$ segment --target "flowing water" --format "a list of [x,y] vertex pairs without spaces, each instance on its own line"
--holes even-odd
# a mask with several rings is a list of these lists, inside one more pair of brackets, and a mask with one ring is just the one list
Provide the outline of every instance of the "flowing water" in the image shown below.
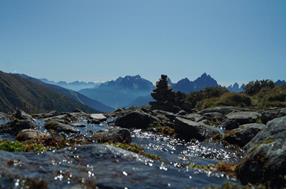
[[[202,143],[196,141],[186,142],[182,140],[156,134],[139,130],[132,130],[132,143],[136,144],[144,148],[145,152],[158,155],[161,160],[151,160],[137,154],[120,149],[109,145],[99,144],[93,144],[42,153],[15,153],[0,151],[0,188],[20,188],[29,183],[29,179],[36,181],[43,181],[47,184],[48,188],[84,188],[83,186],[94,188],[96,184],[100,188],[144,189],[149,188],[203,188],[209,186],[220,186],[227,182],[239,183],[236,179],[228,176],[221,172],[197,169],[193,165],[206,165],[215,164],[221,161],[228,162],[237,162],[241,157],[241,153],[228,148],[219,143],[212,143],[208,142]],[[73,124],[82,134],[88,137],[101,130],[106,130],[109,128],[108,123],[98,124],[88,124],[84,119]],[[40,130],[44,131],[44,120],[35,120]],[[5,135],[0,135],[0,139],[7,138]]]

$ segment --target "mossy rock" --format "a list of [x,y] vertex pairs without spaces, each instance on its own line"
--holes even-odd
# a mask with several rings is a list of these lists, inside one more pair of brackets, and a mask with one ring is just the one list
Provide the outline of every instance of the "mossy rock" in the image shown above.
[[38,152],[42,152],[47,151],[47,149],[44,145],[40,144],[30,143],[24,143],[17,141],[0,141],[0,150],[12,152],[31,152],[29,151]]
[[228,175],[232,177],[234,177],[236,176],[236,172],[235,172],[237,165],[233,163],[219,162],[217,164],[213,164],[203,165],[193,164],[193,163],[189,165],[189,168],[194,169],[205,171],[209,171],[216,172],[216,171],[226,173],[224,174]]
[[155,160],[160,160],[160,157],[154,154],[146,153],[143,148],[135,144],[131,144],[117,143],[110,143],[110,145],[120,148],[142,155],[145,157]]

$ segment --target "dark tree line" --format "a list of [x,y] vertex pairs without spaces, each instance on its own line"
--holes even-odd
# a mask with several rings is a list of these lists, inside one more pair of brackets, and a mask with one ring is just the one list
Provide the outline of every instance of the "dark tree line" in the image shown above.
[[173,112],[177,112],[180,110],[185,109],[185,101],[186,95],[180,92],[174,92],[168,84],[168,79],[167,75],[161,75],[161,76],[160,80],[156,83],[156,87],[151,94],[155,101],[151,102],[150,105],[151,105],[153,109],[160,109]]

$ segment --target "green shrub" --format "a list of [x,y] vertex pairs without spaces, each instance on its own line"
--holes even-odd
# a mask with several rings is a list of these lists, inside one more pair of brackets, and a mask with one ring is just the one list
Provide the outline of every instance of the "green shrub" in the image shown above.
[[[190,93],[186,98],[186,103],[191,104],[189,105],[193,108],[196,107],[199,102],[205,100],[206,100],[205,104],[208,106],[212,106],[213,102],[212,101],[215,97],[219,97],[225,93],[228,93],[228,91],[226,88],[222,87],[217,87],[213,88],[207,88],[203,90],[196,92]],[[207,100],[208,99],[210,100]]]
[[263,108],[268,107],[285,107],[286,103],[286,87],[284,86],[278,86],[271,89],[269,88],[264,88],[259,91],[256,95],[252,96],[253,102],[253,104],[257,107]]
[[225,93],[220,96],[221,97],[209,98],[205,99],[200,102],[198,102],[197,107],[201,109],[204,108],[212,107],[217,106],[230,106],[245,107],[250,106],[252,105],[251,98],[244,94],[230,93]]
[[264,88],[268,88],[271,89],[275,87],[275,85],[273,81],[269,80],[257,80],[255,81],[249,82],[245,87],[245,93],[249,95],[253,95],[257,94],[260,90]]

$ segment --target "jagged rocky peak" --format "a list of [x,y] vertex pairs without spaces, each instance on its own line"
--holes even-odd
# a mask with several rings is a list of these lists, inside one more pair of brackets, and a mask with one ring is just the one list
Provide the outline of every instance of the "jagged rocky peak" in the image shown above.
[[114,87],[124,89],[133,89],[146,90],[150,90],[154,87],[152,83],[149,81],[143,78],[139,75],[132,76],[128,75],[127,76],[116,78],[118,79],[106,82],[99,86],[102,87],[106,88],[109,87]]
[[240,93],[238,92],[243,92],[244,90],[244,86],[246,85],[242,84],[241,87],[237,82],[233,84],[228,86],[227,89],[231,92]]
[[277,80],[275,83],[276,86],[282,86],[286,85],[286,81],[284,80]]
[[209,74],[205,73],[202,74],[202,75],[193,81],[191,81],[187,78],[185,78],[181,80],[174,84],[173,85],[173,89],[176,91],[185,92],[183,93],[188,93],[201,90],[206,88],[209,87],[217,87],[218,85],[217,81],[210,76]]
[[217,85],[218,85],[216,80],[209,75],[210,74],[205,73],[204,72],[201,76],[194,81],[195,82],[203,81],[208,82],[212,82]]

